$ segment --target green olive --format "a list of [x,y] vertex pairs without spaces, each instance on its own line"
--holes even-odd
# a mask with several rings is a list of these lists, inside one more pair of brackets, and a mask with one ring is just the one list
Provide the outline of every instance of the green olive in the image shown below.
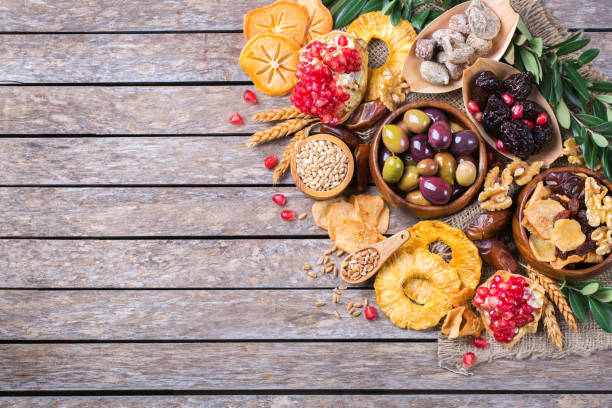
[[419,184],[419,174],[416,166],[410,165],[405,168],[404,173],[400,181],[399,180],[398,188],[403,191],[410,191],[416,188]]
[[395,156],[391,156],[386,160],[382,171],[382,175],[384,180],[389,183],[397,183],[402,177],[404,170],[404,163],[399,157]]
[[439,165],[435,160],[430,158],[426,158],[418,162],[417,168],[419,175],[426,176],[433,176],[437,174]]
[[477,170],[475,165],[471,162],[466,160],[461,162],[457,167],[456,172],[456,179],[458,184],[465,187],[469,186],[473,184],[476,178],[477,174]]
[[428,206],[433,205],[429,201],[425,199],[419,189],[408,193],[405,198],[408,202],[419,205]]
[[438,176],[444,180],[452,186],[454,184],[457,165],[456,161],[454,157],[451,153],[445,152],[440,152],[435,155],[434,159],[438,164]]
[[450,123],[451,131],[454,133],[459,131],[464,130],[464,127],[460,124],[456,122],[451,121]]
[[398,125],[388,124],[383,127],[382,132],[382,140],[384,145],[392,152],[397,154],[405,152],[409,147],[409,139],[406,134]]
[[414,133],[423,133],[427,130],[431,123],[431,118],[424,112],[418,109],[411,109],[406,111],[402,120],[406,123],[409,130]]

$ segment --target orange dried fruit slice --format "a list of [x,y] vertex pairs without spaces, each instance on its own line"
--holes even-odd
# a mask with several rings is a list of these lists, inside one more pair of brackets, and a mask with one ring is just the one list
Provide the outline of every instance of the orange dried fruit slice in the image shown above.
[[270,5],[260,8],[252,10],[245,15],[244,20],[244,33],[247,40],[249,40],[261,33],[268,33],[282,34],[291,38],[301,45],[305,43],[306,35],[309,23],[309,18],[306,9],[300,4],[284,0],[280,0]]
[[383,199],[379,196],[375,196],[363,194],[351,196],[350,201],[354,206],[356,211],[361,218],[362,221],[368,225],[376,227],[378,223],[378,220],[385,206]]
[[352,253],[357,250],[375,243],[379,241],[379,235],[376,229],[360,221],[350,219],[339,227],[335,228],[335,243],[338,248],[348,253]]
[[390,213],[389,206],[385,205],[383,210],[380,215],[377,224],[377,229],[380,233],[384,233],[388,230],[390,218]]
[[333,199],[321,201],[315,201],[312,206],[312,214],[316,225],[323,229],[327,230],[329,225],[328,216],[332,205],[337,202],[346,202],[346,199],[343,197],[339,197]]
[[307,33],[307,42],[309,42],[315,38],[327,33],[331,31],[333,27],[333,18],[329,10],[323,4],[320,0],[298,0],[298,4],[302,5],[307,11],[309,18],[309,25]]
[[279,34],[267,33],[257,35],[248,42],[243,49],[239,61],[242,68],[250,77],[258,90],[268,95],[275,96],[285,95],[292,90],[297,81],[295,74],[298,62],[300,45],[289,37]]
[[559,219],[554,224],[551,237],[551,241],[561,250],[565,252],[573,251],[585,242],[587,236],[582,232],[580,223],[573,219]]
[[550,262],[556,260],[556,251],[555,246],[552,241],[541,238],[535,234],[531,234],[529,238],[529,245],[531,249],[533,254],[538,261],[546,262]]
[[350,220],[361,222],[361,220],[354,207],[351,203],[345,201],[341,201],[331,205],[330,209],[328,213],[328,233],[332,241],[336,241],[336,235],[337,229],[341,227]]
[[524,214],[529,224],[533,227],[540,237],[547,239],[551,239],[553,228],[553,220],[556,215],[565,209],[559,202],[549,199],[544,200],[536,200],[529,207],[524,210]]

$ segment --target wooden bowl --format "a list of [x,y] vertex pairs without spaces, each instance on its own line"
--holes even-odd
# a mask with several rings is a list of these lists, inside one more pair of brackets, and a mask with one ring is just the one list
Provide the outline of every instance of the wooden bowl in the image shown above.
[[[549,118],[549,125],[552,131],[552,140],[546,147],[546,149],[528,158],[529,162],[541,160],[545,167],[549,167],[554,161],[562,155],[562,138],[560,129],[554,111],[540,92],[534,83],[531,93],[526,99],[536,102],[545,109]],[[463,72],[463,98],[466,111],[468,102],[471,98],[471,86],[476,76],[482,71],[490,70],[502,81],[512,75],[521,72],[510,65],[490,59],[484,58],[479,58],[474,64]],[[492,149],[510,159],[514,159],[515,156],[507,152],[502,152],[497,149],[495,140],[488,135],[481,124],[476,121],[470,114],[469,116],[472,121],[480,131],[483,137]]]
[[[308,196],[318,200],[324,200],[333,198],[339,195],[346,189],[352,178],[354,171],[354,161],[352,153],[348,146],[341,139],[329,134],[318,134],[309,137],[298,143],[295,150],[292,155],[290,164],[292,177],[298,189]],[[348,158],[348,168],[346,176],[340,185],[330,190],[324,191],[315,190],[305,185],[302,181],[297,172],[297,167],[296,158],[297,154],[308,141],[326,140],[331,142],[341,148],[344,153]]]
[[[424,29],[422,30],[415,40],[406,59],[402,73],[403,78],[410,84],[411,91],[422,93],[446,93],[461,88],[463,79],[451,80],[448,85],[438,85],[429,83],[421,78],[420,71],[421,60],[416,57],[415,50],[415,45],[418,40],[430,38],[435,31],[442,28],[448,28],[448,24],[451,17],[455,15],[465,13],[470,3],[466,2],[456,6],[439,16]],[[497,36],[493,39],[493,47],[485,57],[497,60],[501,59],[512,39],[519,19],[519,14],[515,12],[510,3],[510,0],[485,0],[486,5],[491,8],[500,19],[501,25],[500,31]]]
[[[478,130],[465,114],[456,108],[443,102],[422,100],[406,104],[397,109],[388,116],[380,126],[372,141],[370,152],[370,168],[373,179],[379,191],[386,201],[396,208],[409,211],[418,217],[427,219],[444,217],[455,213],[466,207],[477,195],[483,183],[487,167],[487,156],[485,143]],[[409,109],[422,109],[424,108],[437,108],[446,113],[450,120],[457,122],[465,129],[474,132],[479,139],[478,158],[478,172],[476,180],[464,193],[461,197],[445,205],[436,206],[436,205],[427,206],[410,203],[397,193],[383,180],[381,170],[379,166],[379,152],[381,144],[382,129],[384,125],[395,122],[397,118]]]
[[546,262],[538,261],[532,253],[531,249],[528,242],[527,230],[522,226],[523,212],[525,205],[539,182],[543,180],[545,176],[551,172],[566,171],[585,173],[607,187],[609,191],[612,191],[612,184],[601,174],[588,169],[584,167],[574,166],[568,166],[549,169],[543,172],[526,185],[518,196],[516,209],[512,221],[512,226],[513,238],[520,253],[528,262],[532,266],[538,271],[554,279],[559,280],[577,281],[593,278],[612,266],[612,254],[609,254],[606,259],[602,262],[585,269],[574,270],[570,269],[554,269]]

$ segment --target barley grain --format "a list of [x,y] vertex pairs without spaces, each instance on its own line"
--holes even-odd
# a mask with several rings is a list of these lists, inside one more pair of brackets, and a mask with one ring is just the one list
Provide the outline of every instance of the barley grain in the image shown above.
[[325,305],[325,302],[319,301],[314,304],[316,307],[320,307]]

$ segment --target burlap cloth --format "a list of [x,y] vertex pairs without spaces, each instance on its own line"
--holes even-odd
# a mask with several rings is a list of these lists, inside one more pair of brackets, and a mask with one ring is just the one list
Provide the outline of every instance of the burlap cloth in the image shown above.
[[[556,314],[563,336],[563,351],[559,351],[552,345],[541,323],[537,333],[527,335],[510,350],[505,349],[483,330],[483,334],[489,341],[490,346],[485,349],[477,349],[471,344],[472,336],[451,340],[440,334],[438,340],[438,354],[439,366],[454,372],[469,375],[476,365],[499,359],[519,360],[529,358],[562,358],[569,355],[588,355],[596,351],[612,349],[612,335],[600,329],[590,316],[586,323],[578,323],[579,333],[572,332],[557,310]],[[545,43],[555,43],[568,37],[569,33],[561,23],[554,18],[543,6],[539,0],[513,0],[511,5],[519,13],[534,36],[542,37]],[[445,94],[428,94],[410,93],[407,98],[407,102],[425,99],[442,100],[464,111],[461,89]],[[482,211],[476,202],[457,214],[443,220],[460,229],[464,230],[471,220]],[[383,42],[373,43],[369,45],[370,66],[374,67],[381,66],[387,57],[388,52]],[[463,354],[469,351],[476,353],[476,363],[469,371],[462,363]],[[593,68],[587,67],[581,71],[592,80],[608,80],[600,72]],[[608,285],[612,283],[612,268],[598,278]],[[483,265],[483,281],[496,271],[487,265]],[[571,137],[571,132],[565,132],[564,138]],[[559,160],[553,167],[565,163]],[[518,188],[514,188],[514,197],[518,192]]]

